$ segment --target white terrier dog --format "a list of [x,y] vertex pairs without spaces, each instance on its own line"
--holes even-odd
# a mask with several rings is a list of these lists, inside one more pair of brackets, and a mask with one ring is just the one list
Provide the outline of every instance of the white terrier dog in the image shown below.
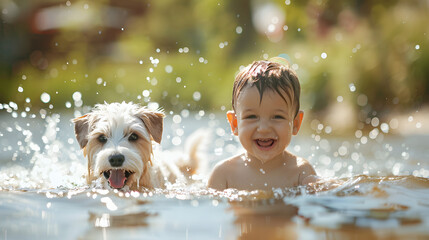
[[196,172],[199,164],[196,154],[201,139],[194,138],[188,157],[172,159],[161,158],[152,161],[153,152],[152,141],[160,143],[162,138],[164,113],[160,111],[153,111],[135,104],[122,102],[123,103],[97,104],[90,113],[72,120],[75,125],[75,134],[78,142],[88,160],[88,170],[87,181],[89,185],[95,180],[100,181],[104,188],[140,190],[141,186],[149,189],[158,188],[164,188],[168,182],[173,183],[181,179],[185,181]]

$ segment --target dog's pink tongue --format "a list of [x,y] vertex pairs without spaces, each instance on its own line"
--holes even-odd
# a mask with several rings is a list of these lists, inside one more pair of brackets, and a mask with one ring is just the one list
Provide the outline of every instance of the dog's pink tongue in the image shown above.
[[110,171],[110,176],[108,180],[111,186],[112,187],[118,189],[122,188],[124,185],[126,179],[125,174],[125,170],[113,169]]

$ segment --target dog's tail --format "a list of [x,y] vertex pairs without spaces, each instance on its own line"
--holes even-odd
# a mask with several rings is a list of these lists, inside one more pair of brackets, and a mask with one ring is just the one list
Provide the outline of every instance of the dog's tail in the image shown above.
[[196,174],[201,174],[206,172],[208,163],[207,158],[203,156],[207,146],[211,134],[208,129],[199,129],[194,132],[186,139],[185,146],[185,158],[182,165],[180,168],[182,172],[189,176]]

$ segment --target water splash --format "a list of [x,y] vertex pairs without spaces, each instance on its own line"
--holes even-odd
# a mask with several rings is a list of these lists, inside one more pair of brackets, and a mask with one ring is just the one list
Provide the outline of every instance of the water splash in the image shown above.
[[[60,123],[60,114],[52,114],[54,115],[44,117],[44,131],[40,138],[36,140],[34,138],[37,130],[31,128],[33,124],[24,124],[28,127],[21,127],[20,124],[15,122],[15,132],[23,135],[17,137],[12,129],[8,135],[10,145],[15,138],[19,147],[16,149],[10,148],[11,151],[15,151],[12,158],[16,162],[2,167],[0,173],[0,189],[16,190],[23,189],[40,189],[63,188],[71,189],[85,185],[85,181],[83,177],[85,173],[85,168],[81,161],[78,161],[78,157],[75,152],[58,139],[57,135],[60,130],[57,125]],[[33,123],[37,123],[36,119]]]

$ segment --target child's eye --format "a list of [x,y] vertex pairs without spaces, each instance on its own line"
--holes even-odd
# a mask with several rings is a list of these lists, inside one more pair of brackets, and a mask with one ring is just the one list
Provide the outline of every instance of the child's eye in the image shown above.
[[255,115],[248,115],[243,118],[245,119],[255,119],[258,117]]
[[275,114],[274,119],[285,119],[285,117],[281,115],[276,115]]

